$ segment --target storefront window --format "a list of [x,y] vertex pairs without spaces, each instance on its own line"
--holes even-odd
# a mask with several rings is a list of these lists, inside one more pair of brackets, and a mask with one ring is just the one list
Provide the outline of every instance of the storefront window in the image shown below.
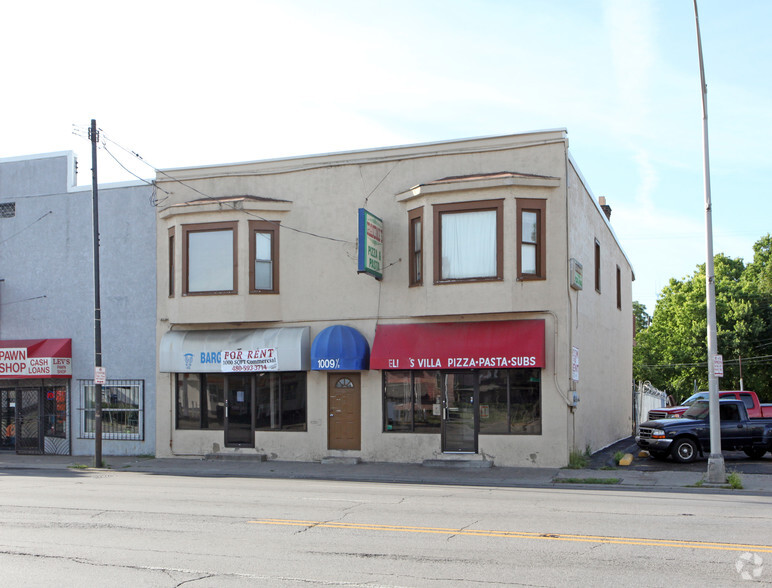
[[255,429],[265,431],[279,430],[300,431],[307,431],[306,404],[306,372],[263,372],[256,375],[256,408]]
[[439,372],[433,371],[384,371],[384,413],[385,419],[384,430],[391,432],[420,432],[437,433],[441,425],[440,395],[441,389],[438,383]]
[[436,433],[441,425],[441,388],[438,382],[437,372],[431,371],[415,371],[413,375],[414,405],[414,432],[429,432]]
[[[101,399],[102,409],[102,439],[134,440],[143,438],[143,394],[144,382],[140,380],[110,380],[101,387],[102,391]],[[93,438],[95,434],[95,408],[96,398],[95,393],[96,387],[92,380],[80,380],[83,416],[81,420],[81,436],[85,438]]]
[[[306,395],[306,372],[261,372],[253,376],[240,375],[239,389],[244,388],[249,391],[254,377],[255,385],[255,430],[280,430],[307,431]],[[176,429],[213,430],[224,430],[224,409],[225,389],[226,383],[233,389],[236,376],[228,376],[221,374],[177,374],[176,396],[177,400]]]
[[[524,369],[470,370],[469,374],[477,380],[477,405],[479,409],[479,434],[517,434],[536,435],[541,434],[541,385],[539,368]],[[441,426],[444,375],[458,372],[428,371],[388,371],[384,372],[384,432],[439,433]]]
[[282,423],[282,428],[286,430],[306,431],[307,427],[306,408],[306,372],[285,373],[281,373],[281,381],[283,400]]
[[199,374],[177,374],[177,384],[176,395],[177,399],[176,424],[176,429],[199,429],[201,425],[201,379]]
[[540,369],[487,370],[480,372],[480,398],[479,402],[480,418],[480,434],[541,434]]
[[384,376],[384,391],[385,417],[384,430],[398,432],[412,432],[412,398],[411,371],[385,371]]
[[539,369],[515,369],[510,371],[510,429],[509,434],[541,434],[542,430],[541,407],[540,391],[541,381]]
[[201,429],[224,430],[225,382],[225,376],[218,374],[206,374],[205,395],[205,402],[203,405]]
[[224,376],[220,374],[177,374],[176,387],[176,401],[177,405],[176,418],[176,429],[195,429],[224,430]]
[[45,435],[49,437],[66,438],[67,408],[67,390],[65,385],[60,387],[50,387],[45,389],[45,403],[44,407],[45,417]]
[[479,397],[480,423],[479,434],[508,434],[508,370],[485,370],[480,373]]

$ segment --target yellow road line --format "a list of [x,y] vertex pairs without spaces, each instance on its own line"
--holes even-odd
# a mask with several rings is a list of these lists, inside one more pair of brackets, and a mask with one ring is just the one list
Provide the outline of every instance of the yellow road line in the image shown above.
[[447,534],[467,536],[532,539],[545,540],[601,543],[612,544],[713,550],[728,551],[752,551],[758,553],[772,553],[772,546],[762,545],[662,539],[616,537],[589,535],[487,530],[402,526],[362,523],[358,524],[337,522],[282,519],[262,519],[247,522],[251,524],[311,527],[356,530],[435,534]]

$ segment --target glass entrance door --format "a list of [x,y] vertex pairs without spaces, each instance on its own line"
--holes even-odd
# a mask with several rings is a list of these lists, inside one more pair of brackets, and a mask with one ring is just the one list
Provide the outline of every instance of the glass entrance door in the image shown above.
[[254,447],[253,403],[252,380],[251,376],[229,375],[226,379],[225,418],[224,434],[226,447]]
[[442,451],[448,453],[477,453],[477,427],[476,416],[477,394],[477,376],[473,373],[451,373],[443,373],[443,404]]

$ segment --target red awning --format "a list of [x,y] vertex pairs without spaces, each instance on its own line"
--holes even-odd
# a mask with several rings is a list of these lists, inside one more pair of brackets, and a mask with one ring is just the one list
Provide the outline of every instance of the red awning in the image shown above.
[[0,340],[0,379],[43,378],[72,378],[72,339],[24,339],[22,340]]
[[377,326],[370,362],[370,368],[383,370],[410,369],[479,369],[492,368],[545,367],[545,320],[516,320],[505,321],[387,325]]

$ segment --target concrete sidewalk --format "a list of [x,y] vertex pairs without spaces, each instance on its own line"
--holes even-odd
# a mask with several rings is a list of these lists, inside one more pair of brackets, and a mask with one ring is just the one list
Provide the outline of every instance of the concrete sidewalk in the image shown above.
[[[612,469],[579,469],[528,467],[500,467],[478,468],[452,467],[430,467],[420,464],[362,462],[354,464],[309,462],[261,461],[250,459],[156,458],[104,456],[107,469],[116,472],[137,472],[146,474],[203,477],[240,477],[423,484],[458,485],[500,487],[524,487],[632,489],[657,489],[746,493],[772,495],[772,474],[740,474],[743,489],[709,486],[703,482],[705,472],[683,471],[641,471],[620,467]],[[50,456],[22,455],[0,452],[0,476],[28,470],[70,475],[105,470],[92,468],[94,458],[86,456]]]

